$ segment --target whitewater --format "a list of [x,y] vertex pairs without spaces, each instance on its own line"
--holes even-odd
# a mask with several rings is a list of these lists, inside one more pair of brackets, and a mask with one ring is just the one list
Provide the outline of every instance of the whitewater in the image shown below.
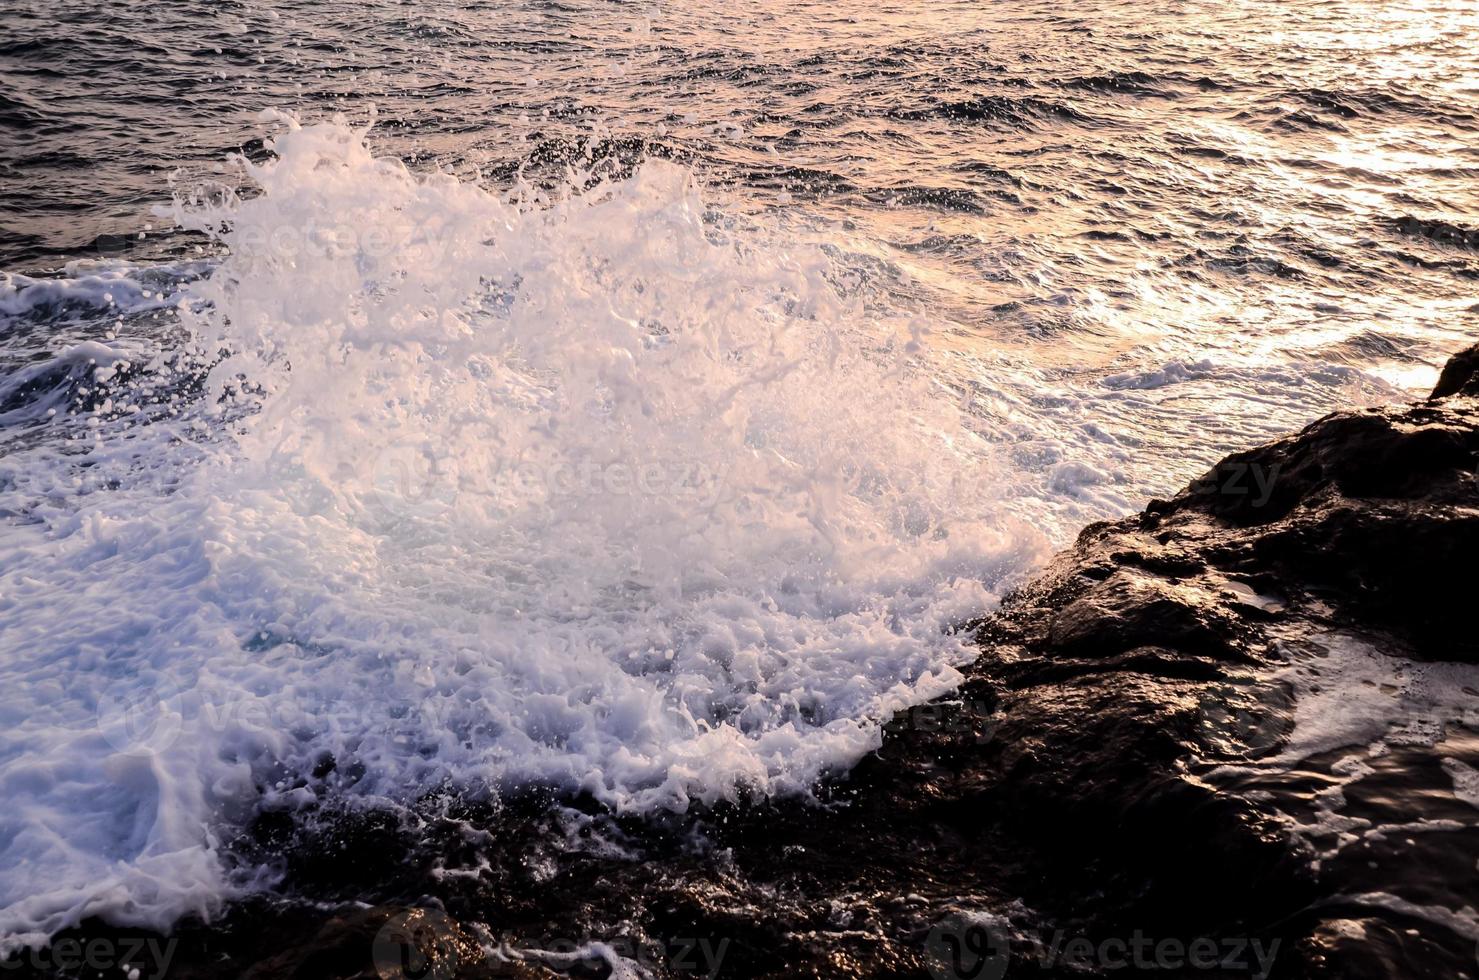
[[[176,206],[178,221],[217,237],[230,254],[197,277],[152,290],[133,272],[10,284],[7,309],[101,305],[121,321],[171,311],[173,348],[142,334],[78,343],[46,367],[93,400],[65,438],[11,448],[4,491],[6,648],[3,739],[0,934],[32,943],[91,914],[161,928],[263,882],[260,869],[228,868],[222,843],[256,808],[315,802],[296,776],[332,765],[334,791],[368,805],[403,804],[444,783],[475,795],[544,786],[638,813],[806,789],[876,747],[891,712],[950,690],[970,649],[950,629],[989,608],[1002,588],[1041,560],[1047,540],[1000,505],[987,447],[928,369],[921,322],[850,299],[825,255],[707,226],[691,175],[664,163],[558,201],[409,173],[400,162],[373,158],[359,128],[280,117],[273,162],[243,165],[256,193]],[[62,394],[27,407],[53,425]]]

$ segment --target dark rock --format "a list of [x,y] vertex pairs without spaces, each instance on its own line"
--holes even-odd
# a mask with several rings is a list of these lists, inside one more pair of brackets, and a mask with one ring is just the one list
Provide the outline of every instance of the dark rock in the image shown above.
[[1479,397],[1479,343],[1453,356],[1446,364],[1434,389],[1429,398],[1433,400],[1444,398],[1459,394]]
[[[1126,547],[1147,535],[1168,536],[1183,548],[1195,548],[1218,573],[1260,580],[1264,587],[1329,598],[1343,621],[1392,633],[1425,659],[1479,660],[1479,642],[1464,605],[1471,588],[1465,576],[1454,572],[1469,563],[1479,546],[1479,406],[1465,397],[1443,403],[1331,415],[1288,439],[1229,457],[1171,502],[1159,502],[1140,517],[1119,525],[1110,537],[1121,561],[1142,565],[1156,555],[1139,556]],[[1227,490],[1228,483],[1240,474],[1256,474],[1263,496]]]
[[1070,656],[1112,656],[1146,644],[1163,644],[1188,652],[1204,653],[1218,658],[1237,659],[1240,655],[1234,641],[1238,624],[1226,617],[1198,591],[1138,570],[1122,570],[1088,589],[1084,594],[1055,612],[1049,624],[1048,645]]

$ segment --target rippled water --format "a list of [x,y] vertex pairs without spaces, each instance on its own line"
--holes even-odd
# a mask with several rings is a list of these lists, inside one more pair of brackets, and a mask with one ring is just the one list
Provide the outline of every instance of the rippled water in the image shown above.
[[11,808],[0,820],[0,931],[33,939],[94,910],[156,925],[249,887],[223,869],[220,842],[263,801],[296,806],[291,774],[337,760],[344,794],[397,801],[444,780],[474,792],[535,782],[588,792],[617,808],[676,808],[748,792],[792,792],[870,749],[889,710],[947,689],[966,650],[941,627],[985,609],[1082,525],[1175,490],[1216,458],[1331,410],[1420,392],[1479,319],[1479,7],[1469,3],[1015,4],[217,3],[5,2],[0,64],[0,503],[3,510],[0,787]]
[[[765,5],[261,3],[102,5],[63,0],[20,6],[3,49],[3,268],[40,269],[95,252],[148,258],[187,247],[171,238],[138,240],[176,167],[185,184],[210,178],[230,150],[261,153],[261,107],[378,114],[374,144],[417,165],[505,186],[521,170],[558,182],[567,166],[667,155],[693,168],[727,212],[753,214],[852,253],[851,261],[973,356],[1022,358],[1034,371],[1022,398],[1080,402],[1104,376],[1129,372],[1106,397],[1154,404],[1151,423],[1117,405],[1094,405],[1149,450],[1132,464],[1155,472],[1144,488],[1166,491],[1191,471],[1155,451],[1171,419],[1200,462],[1332,406],[1389,394],[1376,381],[1417,391],[1472,325],[1478,112],[1473,5],[1400,3],[1122,4]],[[1166,392],[1139,374],[1177,362],[1191,380]]]

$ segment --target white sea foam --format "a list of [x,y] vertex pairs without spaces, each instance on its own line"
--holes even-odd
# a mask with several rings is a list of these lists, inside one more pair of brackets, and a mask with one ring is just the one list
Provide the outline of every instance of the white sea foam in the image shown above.
[[[1434,746],[1450,728],[1479,727],[1479,700],[1469,693],[1479,684],[1479,666],[1457,663],[1424,663],[1386,654],[1359,638],[1338,633],[1319,636],[1319,657],[1292,649],[1289,663],[1276,674],[1276,680],[1289,683],[1295,691],[1295,724],[1288,743],[1269,765],[1292,765],[1317,754],[1354,746],[1374,755],[1402,745]],[[1361,773],[1354,769],[1348,774],[1359,777]]]
[[133,312],[164,308],[171,304],[174,295],[173,282],[155,282],[151,279],[170,280],[173,276],[142,276],[136,268],[123,264],[95,263],[73,263],[68,276],[55,278],[36,278],[14,273],[0,273],[0,315],[7,318],[0,326],[23,316],[35,316],[38,312],[75,313],[86,310],[103,310]]
[[[1330,761],[1324,786],[1308,798],[1314,808],[1291,816],[1289,826],[1295,836],[1311,844],[1319,864],[1353,844],[1384,835],[1461,830],[1465,825],[1448,819],[1427,819],[1383,825],[1346,812],[1348,790],[1377,771],[1372,761],[1400,747],[1435,748],[1454,735],[1463,736],[1479,728],[1479,666],[1459,663],[1418,662],[1384,652],[1354,634],[1329,633],[1285,646],[1286,664],[1273,676],[1273,682],[1288,684],[1293,694],[1293,725],[1278,752],[1248,764],[1219,767],[1208,774],[1213,778],[1299,770],[1306,760],[1348,749],[1349,753]],[[1452,780],[1454,797],[1479,806],[1479,774],[1461,760],[1444,757],[1440,762]]]
[[[314,794],[290,781],[332,754],[344,774],[332,791],[363,801],[405,801],[446,780],[470,793],[540,784],[589,793],[620,811],[676,810],[752,793],[799,792],[878,745],[880,723],[892,710],[950,690],[969,649],[946,628],[991,607],[996,592],[1042,559],[1044,538],[1003,512],[987,449],[935,387],[918,323],[841,298],[828,257],[709,221],[685,172],[661,163],[585,195],[532,205],[372,157],[355,129],[287,122],[272,163],[248,167],[255,197],[180,204],[180,221],[215,230],[232,253],[205,279],[168,298],[195,339],[206,391],[146,425],[98,412],[66,440],[14,448],[1,487],[10,513],[0,574],[0,720],[0,944],[34,943],[89,914],[162,928],[184,913],[208,914],[252,881],[224,870],[222,837],[264,803],[305,805]],[[15,308],[105,289],[104,285],[21,285],[5,300]],[[158,351],[144,373],[174,371]]]

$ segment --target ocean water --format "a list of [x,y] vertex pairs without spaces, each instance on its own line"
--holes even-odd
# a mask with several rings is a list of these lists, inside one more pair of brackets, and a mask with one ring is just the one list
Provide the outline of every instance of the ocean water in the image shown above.
[[1183,486],[1219,457],[1338,409],[1420,394],[1479,322],[1479,6],[1455,2],[817,4],[329,2],[162,3],[0,0],[0,799],[0,950],[37,942],[91,914],[158,928],[274,883],[267,870],[235,862],[228,843],[260,808],[315,805],[295,776],[318,769],[344,805],[397,806],[440,786],[477,797],[542,786],[639,815],[807,789],[873,750],[892,711],[948,691],[973,653],[951,628],[987,611],[1087,522],[1126,513]]

